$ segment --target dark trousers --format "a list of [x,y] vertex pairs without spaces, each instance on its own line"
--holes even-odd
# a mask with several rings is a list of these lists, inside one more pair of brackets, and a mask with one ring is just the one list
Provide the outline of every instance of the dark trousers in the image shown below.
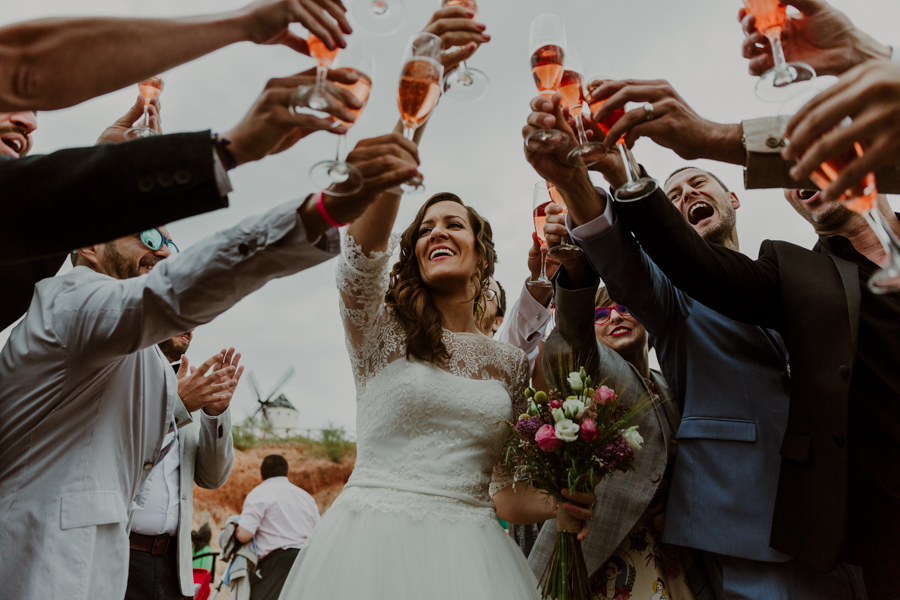
[[185,600],[180,587],[178,573],[177,554],[173,553],[163,556],[155,556],[147,552],[131,549],[130,553],[128,583],[124,600]]
[[299,552],[299,549],[288,549],[281,551],[275,550],[261,560],[251,578],[251,589],[250,600],[277,600]]

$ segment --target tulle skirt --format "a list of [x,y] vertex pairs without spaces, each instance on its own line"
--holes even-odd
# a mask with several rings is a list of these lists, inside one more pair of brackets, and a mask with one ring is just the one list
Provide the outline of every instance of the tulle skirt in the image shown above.
[[496,521],[488,525],[476,521],[443,519],[434,514],[412,517],[404,512],[386,512],[378,509],[350,510],[336,501],[314,530],[308,546],[299,555],[281,593],[280,600],[481,600],[519,600],[538,599],[537,581],[521,550]]

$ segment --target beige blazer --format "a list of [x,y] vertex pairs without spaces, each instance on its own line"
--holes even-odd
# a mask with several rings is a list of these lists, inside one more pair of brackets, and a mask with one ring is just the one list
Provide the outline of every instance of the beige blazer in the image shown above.
[[302,201],[294,201],[221,232],[158,264],[148,275],[120,281],[82,267],[38,283],[28,314],[12,331],[0,357],[0,598],[21,600],[57,598],[72,600],[121,600],[126,590],[129,551],[128,526],[130,505],[160,454],[160,447],[178,402],[176,375],[155,344],[211,320],[273,278],[290,275],[331,258],[339,249],[335,230],[321,240],[329,249],[328,253],[309,243],[297,210]]
[[[654,371],[650,374],[660,400],[636,422],[644,442],[641,450],[636,453],[635,472],[616,473],[599,483],[595,489],[596,501],[589,536],[581,543],[588,573],[593,574],[620,544],[649,505],[662,479],[680,420],[679,410],[662,375]],[[596,341],[594,330],[594,299],[598,285],[578,290],[565,289],[565,270],[561,267],[554,279],[557,326],[545,342],[543,360],[545,372],[549,372],[560,353],[570,353],[577,357],[595,381],[600,381],[617,392],[620,401],[627,404],[650,397],[649,386],[631,365],[612,350]],[[550,559],[556,535],[556,519],[544,523],[528,559],[535,575],[540,580]]]

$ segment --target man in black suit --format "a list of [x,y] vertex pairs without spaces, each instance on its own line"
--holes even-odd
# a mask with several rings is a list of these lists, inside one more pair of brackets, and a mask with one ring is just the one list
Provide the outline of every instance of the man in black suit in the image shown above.
[[[71,249],[105,241],[187,217],[226,207],[230,184],[225,170],[287,149],[307,135],[322,128],[341,134],[343,126],[331,129],[332,121],[309,115],[290,116],[287,99],[297,86],[315,82],[313,71],[271,81],[242,121],[215,141],[209,131],[164,135],[118,144],[104,144],[90,148],[65,149],[45,156],[24,156],[32,146],[31,136],[37,125],[33,112],[0,113],[0,188],[4,193],[0,206],[0,281],[4,282],[0,310],[0,329],[7,327],[27,310],[35,283],[56,274]],[[105,131],[100,142],[121,140],[121,133],[142,114],[142,99],[127,114]],[[360,106],[353,94],[329,84],[330,92],[351,108]],[[355,82],[355,76],[343,71],[330,71],[329,79],[346,83]],[[355,119],[344,106],[337,105],[333,115],[350,122]]]
[[[734,319],[780,330],[791,354],[792,380],[788,425],[781,448],[782,462],[770,546],[827,572],[840,561],[862,565],[869,597],[884,598],[893,593],[900,566],[900,551],[896,544],[900,531],[900,368],[900,294],[874,295],[867,286],[868,277],[887,256],[863,217],[835,203],[821,203],[819,192],[784,191],[789,202],[816,230],[820,239],[811,251],[780,240],[763,242],[758,260],[705,241],[690,227],[667,194],[680,204],[701,202],[706,192],[691,182],[696,168],[677,172],[646,200],[616,204],[616,213],[652,259],[677,287],[707,306]],[[900,221],[882,195],[876,206],[895,234],[900,236]]]

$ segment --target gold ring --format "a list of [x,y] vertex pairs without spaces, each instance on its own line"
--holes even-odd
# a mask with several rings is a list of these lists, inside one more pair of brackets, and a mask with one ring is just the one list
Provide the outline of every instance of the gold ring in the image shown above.
[[652,104],[648,102],[643,104],[642,107],[645,112],[645,117],[647,121],[652,121],[655,117],[655,110]]

